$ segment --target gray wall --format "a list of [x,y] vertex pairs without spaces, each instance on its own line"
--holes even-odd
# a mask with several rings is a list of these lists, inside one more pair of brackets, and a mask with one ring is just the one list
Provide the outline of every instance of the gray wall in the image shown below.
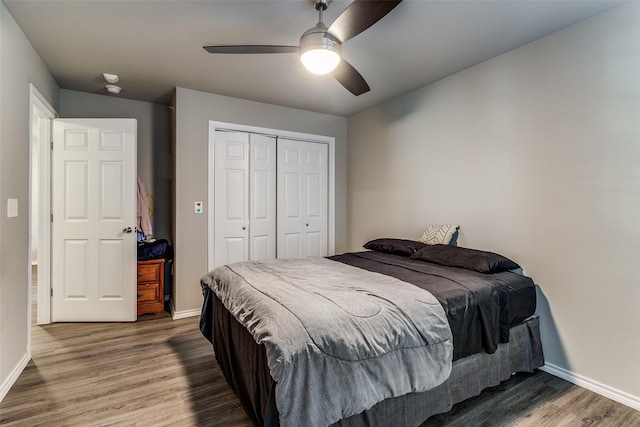
[[175,245],[174,286],[174,306],[177,313],[199,310],[203,301],[198,281],[207,271],[207,214],[194,214],[193,201],[207,201],[208,134],[208,120],[330,136],[335,137],[336,165],[336,231],[335,248],[338,253],[346,249],[346,145],[347,123],[346,118],[265,104],[185,89],[177,87],[175,99],[175,169],[174,241]]
[[[0,397],[8,385],[8,380],[27,359],[29,346],[27,330],[30,299],[28,277],[31,261],[28,251],[29,235],[29,118],[30,111],[29,83],[33,83],[55,109],[58,105],[58,86],[13,18],[4,5],[0,3],[0,228]],[[8,198],[18,199],[19,217],[6,218]]]
[[349,118],[348,151],[349,249],[358,249],[368,239],[385,236],[417,238],[429,224],[456,223],[461,225],[458,245],[500,252],[518,261],[541,288],[539,304],[546,361],[559,372],[577,375],[594,386],[603,385],[640,403],[640,341],[636,330],[640,322],[640,166],[640,3],[629,3]]
[[61,89],[60,94],[60,117],[71,118],[137,118],[137,152],[138,172],[143,179],[148,191],[154,198],[156,209],[151,218],[154,230],[153,237],[171,239],[171,163],[170,126],[171,114],[167,105],[132,100],[110,96]]

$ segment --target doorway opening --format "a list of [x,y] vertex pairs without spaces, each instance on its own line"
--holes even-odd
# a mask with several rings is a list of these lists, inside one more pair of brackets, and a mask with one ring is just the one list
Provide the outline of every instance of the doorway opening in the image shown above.
[[[34,304],[37,308],[36,324],[50,324],[50,219],[51,215],[50,200],[50,152],[52,120],[57,117],[57,113],[32,83],[30,85],[30,118],[29,141],[30,146],[29,225],[30,240],[29,244],[30,258],[28,274],[28,281],[30,288],[29,296],[33,300],[28,309],[29,335],[31,330],[32,314],[31,310]],[[29,336],[29,346],[32,341]]]

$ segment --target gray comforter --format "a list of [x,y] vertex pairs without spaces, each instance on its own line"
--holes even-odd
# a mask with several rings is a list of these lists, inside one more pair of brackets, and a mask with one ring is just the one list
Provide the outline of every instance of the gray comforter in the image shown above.
[[452,338],[445,313],[441,305],[429,292],[394,278],[321,258],[283,259],[232,264],[215,269],[202,278],[202,286],[210,288],[237,320],[247,328],[258,344],[264,344],[271,376],[276,382],[276,402],[282,426],[328,425],[340,419],[360,412],[387,398],[430,389],[441,383],[450,375],[452,355]]

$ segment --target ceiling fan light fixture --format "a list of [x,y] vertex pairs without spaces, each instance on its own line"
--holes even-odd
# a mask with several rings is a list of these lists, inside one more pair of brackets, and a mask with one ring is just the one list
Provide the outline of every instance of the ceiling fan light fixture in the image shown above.
[[327,74],[333,71],[337,66],[341,59],[341,45],[327,34],[325,25],[320,22],[317,26],[305,32],[300,39],[300,59],[306,69],[315,74]]
[[307,70],[315,74],[321,75],[331,73],[337,66],[342,58],[334,51],[325,49],[311,49],[301,54],[301,61]]

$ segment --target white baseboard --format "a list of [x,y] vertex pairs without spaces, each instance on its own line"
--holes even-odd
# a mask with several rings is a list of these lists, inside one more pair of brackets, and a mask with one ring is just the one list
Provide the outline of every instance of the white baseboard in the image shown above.
[[179,311],[176,311],[174,306],[173,304],[173,300],[170,300],[170,309],[173,321],[174,320],[176,320],[191,317],[200,316],[201,312],[200,308],[196,309]]
[[31,359],[31,355],[27,352],[24,356],[16,366],[11,372],[4,382],[0,386],[0,402],[1,402],[14,384],[27,365]]
[[621,391],[588,378],[552,364],[546,363],[539,369],[541,370],[601,395],[637,410],[640,410],[640,397]]

